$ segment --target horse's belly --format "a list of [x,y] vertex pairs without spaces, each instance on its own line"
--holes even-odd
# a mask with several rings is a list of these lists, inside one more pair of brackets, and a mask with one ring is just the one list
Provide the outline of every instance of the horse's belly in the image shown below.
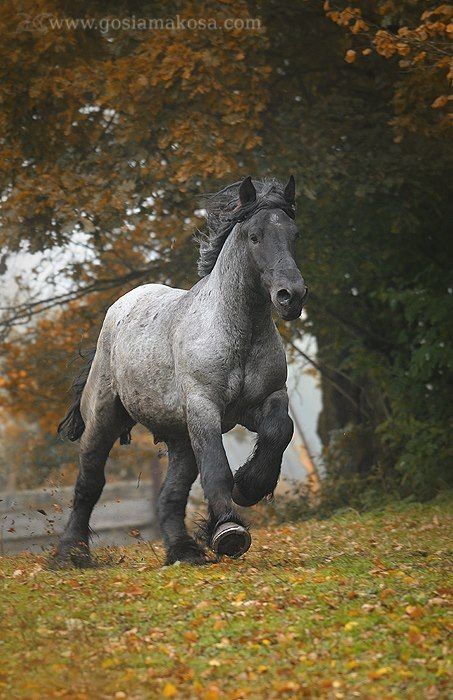
[[166,376],[165,381],[144,381],[139,377],[130,376],[127,382],[122,382],[117,391],[123,405],[133,420],[144,425],[157,434],[162,435],[184,425],[184,415],[175,382],[170,380]]
[[115,388],[125,408],[134,420],[150,428],[179,424],[184,420],[179,391],[176,379],[172,353],[170,344],[163,334],[140,333],[132,328],[127,346],[120,344],[112,352],[112,369],[115,380]]

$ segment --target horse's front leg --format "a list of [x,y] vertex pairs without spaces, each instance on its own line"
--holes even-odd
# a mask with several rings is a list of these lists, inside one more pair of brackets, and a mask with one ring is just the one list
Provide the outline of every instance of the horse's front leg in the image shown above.
[[252,540],[243,521],[237,513],[232,501],[233,477],[222,442],[221,417],[219,407],[209,398],[204,395],[193,393],[187,402],[187,422],[192,446],[197,462],[204,494],[208,502],[208,519],[203,532],[204,538],[216,554],[238,557],[247,551]]
[[235,484],[232,495],[234,502],[242,506],[250,506],[255,504],[267,495],[273,492],[279,479],[283,454],[293,435],[293,422],[288,413],[288,400],[286,388],[272,394],[259,406],[247,411],[244,422],[244,426],[258,435],[254,452],[250,459],[237,471],[234,477]]

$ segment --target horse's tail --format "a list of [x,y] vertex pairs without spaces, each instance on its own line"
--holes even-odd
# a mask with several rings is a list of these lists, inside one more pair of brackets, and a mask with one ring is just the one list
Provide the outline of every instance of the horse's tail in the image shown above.
[[80,411],[81,396],[87,380],[95,354],[96,350],[95,347],[82,356],[86,360],[86,364],[80,373],[73,381],[72,386],[73,401],[66,415],[57,427],[57,434],[72,441],[79,439],[83,433],[85,428],[85,424]]

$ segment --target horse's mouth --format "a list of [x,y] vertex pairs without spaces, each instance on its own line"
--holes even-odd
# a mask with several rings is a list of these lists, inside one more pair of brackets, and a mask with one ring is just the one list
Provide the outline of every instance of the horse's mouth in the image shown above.
[[289,307],[283,307],[279,305],[274,305],[280,317],[285,321],[294,321],[300,317],[305,303],[300,303],[296,304]]
[[283,320],[288,321],[292,321],[297,319],[301,316],[302,310],[302,306],[300,309],[294,312],[287,311],[283,312],[279,310],[279,314]]

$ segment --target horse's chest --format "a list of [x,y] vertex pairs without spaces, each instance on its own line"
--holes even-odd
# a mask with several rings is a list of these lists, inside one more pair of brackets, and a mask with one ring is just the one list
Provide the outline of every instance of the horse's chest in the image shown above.
[[247,350],[240,362],[230,367],[227,384],[227,400],[228,404],[242,408],[261,403],[270,394],[284,386],[287,374],[286,360],[285,355],[280,343],[271,345],[267,344],[255,343]]

